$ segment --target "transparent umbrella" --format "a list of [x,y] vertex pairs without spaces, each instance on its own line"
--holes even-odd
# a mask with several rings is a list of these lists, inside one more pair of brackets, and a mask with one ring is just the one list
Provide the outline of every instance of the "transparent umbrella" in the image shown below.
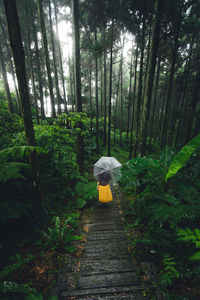
[[107,171],[109,171],[112,179],[112,183],[117,183],[117,182],[121,177],[121,168],[122,166],[120,162],[114,157],[106,157],[102,156],[94,165],[94,176],[98,181],[98,175],[103,173]]

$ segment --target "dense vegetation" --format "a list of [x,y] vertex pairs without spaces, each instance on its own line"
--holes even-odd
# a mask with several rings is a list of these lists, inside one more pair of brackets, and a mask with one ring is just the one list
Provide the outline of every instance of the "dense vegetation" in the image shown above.
[[[200,209],[199,200],[199,185],[200,165],[199,161],[200,69],[200,6],[197,0],[124,0],[74,0],[70,1],[56,0],[1,0],[0,5],[0,160],[0,252],[1,256],[0,287],[0,299],[41,299],[46,298],[60,265],[75,249],[70,242],[82,237],[75,234],[82,209],[90,209],[97,195],[92,173],[93,163],[102,155],[115,156],[123,165],[123,175],[120,184],[124,194],[123,206],[132,254],[139,261],[149,260],[154,262],[158,273],[158,283],[167,299],[200,299],[198,283],[200,275],[199,254],[200,233],[199,224]],[[60,38],[63,30],[67,36],[67,49]]]

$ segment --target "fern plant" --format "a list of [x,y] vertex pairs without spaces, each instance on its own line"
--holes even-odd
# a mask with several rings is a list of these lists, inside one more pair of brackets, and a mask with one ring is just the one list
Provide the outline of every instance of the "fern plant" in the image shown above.
[[12,273],[17,270],[23,265],[30,262],[35,256],[33,255],[31,255],[27,258],[20,258],[18,262],[9,266],[4,268],[4,269],[0,271],[0,280],[1,280],[7,276],[11,273]]
[[46,240],[46,244],[50,246],[53,249],[59,248],[63,248],[69,252],[73,252],[76,248],[72,246],[71,247],[70,242],[75,240],[79,240],[82,238],[81,236],[73,235],[74,228],[70,226],[70,217],[68,217],[65,221],[61,221],[61,217],[55,217],[54,220],[54,225],[51,229],[51,227],[48,228],[48,232],[42,232],[42,234],[45,240]]
[[165,288],[171,285],[174,279],[176,279],[180,277],[180,275],[177,269],[176,268],[176,263],[174,257],[172,257],[168,254],[165,254],[163,260],[163,264],[164,268],[159,278],[160,284],[163,288]]
[[54,296],[44,297],[43,294],[36,294],[30,293],[32,294],[27,295],[25,299],[26,300],[60,300],[56,297],[58,296]]
[[96,182],[78,182],[75,187],[75,191],[78,197],[76,199],[77,207],[80,208],[84,207],[89,201],[91,201],[96,198],[97,200],[98,193],[96,187]]
[[[184,229],[180,229],[177,231],[178,239],[176,240],[181,241],[183,241],[187,243],[191,243],[195,245],[197,247],[195,248],[200,248],[200,229],[196,228],[193,230],[190,229],[190,228],[186,228]],[[193,255],[188,258],[191,260],[200,261],[200,251],[198,251],[193,254]]]
[[0,152],[0,160],[4,161],[7,160],[21,160],[28,157],[30,154],[32,152],[36,150],[38,154],[39,153],[47,153],[45,149],[41,147],[37,147],[24,145],[22,146],[14,146],[10,148],[7,148],[1,151]]
[[8,275],[16,271],[23,265],[30,262],[30,261],[36,256],[32,255],[27,258],[22,258],[16,263],[4,268],[4,269],[0,271],[0,293],[24,293],[26,294],[32,292],[36,292],[36,290],[30,287],[26,284],[19,284],[15,282],[6,280],[5,279]]

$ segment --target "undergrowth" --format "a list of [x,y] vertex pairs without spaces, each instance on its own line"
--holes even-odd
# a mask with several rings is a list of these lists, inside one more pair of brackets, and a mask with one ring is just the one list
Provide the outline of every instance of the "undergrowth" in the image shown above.
[[129,161],[123,168],[123,176],[120,183],[125,195],[124,212],[127,222],[126,228],[132,233],[129,236],[129,242],[135,259],[142,261],[153,261],[156,265],[159,276],[159,285],[167,299],[199,299],[200,295],[199,287],[198,283],[200,278],[200,230],[199,226],[200,216],[200,207],[199,198],[200,188],[198,182],[200,171],[199,154],[198,150],[194,153],[178,173],[173,177],[166,180],[165,178],[170,165],[175,157],[175,151],[168,148],[161,152],[159,158],[136,158]]

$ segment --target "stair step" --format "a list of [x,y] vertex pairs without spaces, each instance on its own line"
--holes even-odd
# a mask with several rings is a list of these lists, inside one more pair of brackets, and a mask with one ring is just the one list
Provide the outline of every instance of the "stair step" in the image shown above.
[[145,291],[151,290],[154,288],[150,285],[142,285],[134,286],[136,285],[132,285],[128,286],[125,286],[101,288],[87,289],[82,289],[71,291],[63,291],[61,294],[61,299],[64,300],[70,299],[66,297],[79,296],[91,296],[93,295],[102,297],[104,295],[114,295],[120,293],[132,293],[133,295],[139,292],[141,292],[141,293]]

